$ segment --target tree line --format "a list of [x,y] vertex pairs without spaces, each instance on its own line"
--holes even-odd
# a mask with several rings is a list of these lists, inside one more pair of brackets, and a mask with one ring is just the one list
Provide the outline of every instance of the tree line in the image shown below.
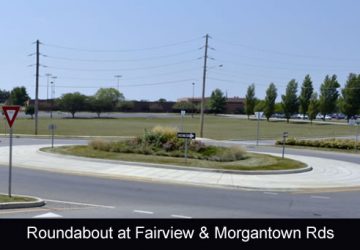
[[[88,96],[84,95],[79,92],[69,93],[64,94],[59,98],[55,100],[50,100],[52,106],[57,106],[62,110],[71,113],[73,118],[75,117],[75,113],[81,111],[91,111],[96,113],[100,117],[101,113],[113,111],[117,106],[121,102],[125,100],[124,95],[115,88],[101,88],[92,96]],[[5,103],[11,105],[18,105],[22,106],[30,99],[25,87],[15,87],[12,91],[0,90],[0,103]],[[26,114],[33,115],[34,113],[34,105],[26,105],[25,112]]]
[[310,121],[314,120],[320,112],[324,120],[327,115],[337,112],[345,114],[348,120],[360,113],[360,75],[350,73],[343,89],[339,92],[340,85],[335,74],[331,76],[327,75],[321,85],[319,95],[314,89],[310,75],[306,75],[302,83],[299,96],[297,93],[298,89],[298,82],[294,79],[290,80],[287,85],[285,92],[285,94],[281,95],[281,102],[276,104],[277,93],[277,89],[274,83],[272,83],[268,86],[264,100],[259,100],[255,95],[255,84],[251,84],[248,88],[245,98],[245,112],[248,117],[258,111],[262,111],[267,120],[277,112],[283,113],[288,123],[292,115],[299,113],[304,117],[307,116]]

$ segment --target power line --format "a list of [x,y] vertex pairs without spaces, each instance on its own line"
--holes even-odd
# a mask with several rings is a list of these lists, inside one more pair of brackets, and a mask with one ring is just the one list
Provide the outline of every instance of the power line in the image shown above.
[[[319,65],[319,63],[315,64],[317,65],[306,63],[302,64],[296,63],[291,62],[293,61],[284,61],[274,60],[263,57],[258,57],[242,55],[233,52],[225,51],[221,51],[222,54],[234,56],[237,58],[241,58],[253,60],[257,60],[263,62],[267,62],[286,65],[292,66],[307,67],[313,67],[311,68],[318,67],[316,68],[323,67],[334,67],[334,62],[335,63],[337,63],[337,61],[331,61],[332,66],[323,65]],[[335,67],[347,67],[349,66],[338,65],[338,63]],[[311,58],[311,62],[314,62],[313,58],[312,60]]]
[[58,67],[48,66],[48,68],[53,69],[69,71],[83,71],[102,72],[121,71],[133,71],[142,70],[159,68],[173,66],[187,63],[196,61],[199,59],[193,59],[191,60],[186,60],[173,63],[166,64],[153,66],[143,67],[133,68],[113,69],[94,69],[76,68]]
[[77,58],[65,57],[46,55],[41,55],[44,57],[57,60],[68,61],[87,62],[97,62],[95,63],[102,62],[107,63],[107,62],[111,63],[116,62],[130,62],[147,61],[174,57],[182,55],[189,54],[193,52],[198,51],[197,49],[189,50],[173,54],[165,55],[162,56],[146,57],[135,59],[93,59]]
[[[127,84],[119,85],[119,87],[134,87],[147,86],[166,85],[176,84],[184,82],[188,83],[192,81],[196,81],[198,79],[191,78],[193,79],[186,79],[169,81],[159,82],[147,83],[131,84]],[[86,89],[99,88],[104,87],[106,86],[98,86],[100,85],[94,86],[82,86],[71,84],[58,83],[56,86],[58,88],[71,88]],[[106,87],[115,87],[112,85],[107,85]],[[39,85],[43,87],[47,85]]]
[[297,57],[314,59],[327,60],[332,60],[336,61],[340,60],[345,61],[360,61],[360,59],[356,58],[341,58],[325,57],[314,55],[306,55],[302,54],[288,53],[280,51],[266,49],[253,47],[254,46],[246,45],[241,43],[228,41],[221,39],[217,39],[217,41],[219,41],[229,45],[241,47],[252,50],[268,53],[274,54],[291,57]]
[[155,50],[170,47],[177,46],[177,45],[189,43],[195,41],[202,39],[200,38],[195,38],[187,40],[173,43],[172,43],[156,46],[143,48],[129,49],[106,50],[100,49],[91,49],[83,48],[69,47],[55,44],[51,44],[43,43],[44,46],[50,47],[67,50],[71,50],[87,52],[105,53],[110,52],[134,52],[138,51]]

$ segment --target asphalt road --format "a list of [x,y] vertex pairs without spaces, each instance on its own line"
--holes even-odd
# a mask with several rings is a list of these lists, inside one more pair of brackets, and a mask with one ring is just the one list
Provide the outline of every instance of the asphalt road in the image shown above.
[[[220,218],[284,218],[360,218],[360,200],[359,191],[347,192],[319,193],[282,193],[249,191],[233,189],[218,188],[165,184],[132,180],[122,180],[70,175],[16,168],[13,171],[13,193],[38,196],[48,201],[47,205],[43,208],[0,210],[0,217],[11,218],[28,218],[51,212],[67,218],[101,218],[105,217],[118,218]],[[8,166],[0,166],[0,192],[6,193],[8,182]],[[49,144],[49,140],[15,138],[14,145],[35,144]],[[82,140],[58,140],[57,143],[87,143]],[[357,156],[343,155],[349,162],[358,160]],[[323,154],[316,151],[303,151],[307,154]],[[1,139],[0,146],[6,146],[6,139]],[[280,150],[278,149],[270,149],[264,146],[264,150]]]
[[[293,217],[298,218],[323,218],[346,217],[360,217],[360,197],[358,192],[324,193],[320,194],[259,192],[228,189],[220,189],[201,187],[164,184],[137,181],[117,180],[79,176],[74,176],[48,172],[14,168],[13,175],[13,189],[14,193],[39,196],[46,200],[50,200],[46,207],[26,210],[0,210],[0,217],[31,217],[50,212],[66,217],[101,218],[105,217],[122,218],[169,218],[173,217],[212,218],[260,218],[264,217],[271,218]],[[0,192],[7,193],[7,167],[0,167]]]

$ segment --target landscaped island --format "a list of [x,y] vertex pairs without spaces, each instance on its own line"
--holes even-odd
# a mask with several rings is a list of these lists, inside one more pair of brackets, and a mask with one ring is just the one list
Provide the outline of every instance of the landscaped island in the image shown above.
[[189,167],[196,167],[214,169],[237,170],[273,170],[298,169],[306,167],[305,163],[289,159],[282,159],[282,158],[264,154],[250,153],[238,146],[230,147],[219,147],[206,145],[200,141],[194,140],[190,141],[188,147],[188,159],[184,160],[184,152],[185,140],[177,138],[177,133],[176,129],[158,126],[146,132],[141,136],[132,139],[115,141],[95,140],[84,146],[64,146],[53,148],[44,148],[43,151],[57,153],[86,157],[124,161],[139,162],[173,165],[177,165]]

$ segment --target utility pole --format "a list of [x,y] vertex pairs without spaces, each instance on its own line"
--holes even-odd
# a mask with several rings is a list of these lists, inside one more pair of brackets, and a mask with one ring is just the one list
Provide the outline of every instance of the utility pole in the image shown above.
[[207,62],[208,54],[207,56],[208,46],[208,42],[209,36],[210,35],[206,34],[205,39],[205,49],[204,60],[203,73],[202,92],[201,106],[200,129],[200,137],[203,137],[204,118],[204,114],[205,96],[205,90],[206,78]]
[[116,75],[113,77],[117,78],[117,89],[119,92],[119,81],[122,76],[123,75]]
[[38,98],[39,90],[39,65],[40,67],[39,56],[40,55],[39,48],[40,42],[38,39],[36,42],[36,79],[35,96],[35,105],[34,109],[35,117],[35,135],[39,134],[38,133],[38,116],[39,102]]

